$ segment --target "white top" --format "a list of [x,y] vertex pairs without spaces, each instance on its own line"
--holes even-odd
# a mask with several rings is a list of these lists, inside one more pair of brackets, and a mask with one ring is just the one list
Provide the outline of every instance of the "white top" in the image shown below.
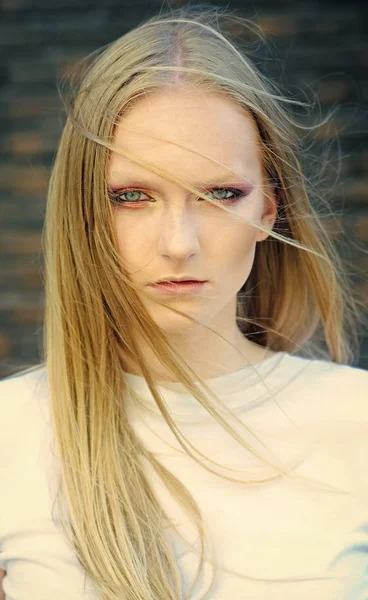
[[[267,483],[247,485],[222,479],[204,469],[187,454],[166,425],[143,378],[126,374],[133,393],[127,400],[128,418],[145,445],[186,486],[200,508],[208,537],[204,552],[218,564],[218,574],[207,600],[249,599],[254,600],[366,600],[368,596],[368,554],[362,554],[362,547],[368,548],[368,371],[323,360],[311,360],[280,352],[256,365],[251,365],[236,372],[207,380],[209,386],[250,430],[235,426],[249,444],[270,461],[275,457],[285,465],[300,464],[293,472],[320,482],[326,489],[285,477]],[[51,427],[46,370],[41,370],[0,381],[0,567],[8,572],[3,582],[6,600],[98,600],[100,596],[89,578],[85,581],[85,572],[65,538],[60,525],[53,522],[51,513],[59,467]],[[256,479],[271,476],[273,472],[232,438],[180,384],[161,382],[160,390],[181,431],[194,447],[214,461],[245,472],[228,471],[201,458],[211,468],[236,479]],[[190,543],[196,542],[195,530],[147,463],[147,475],[154,484],[157,496],[171,518],[182,522],[181,532]],[[198,555],[168,530],[184,580],[183,594],[188,592],[199,562]],[[199,600],[211,581],[212,566],[206,561],[204,573],[190,599]],[[251,436],[255,433],[269,451]],[[359,571],[359,581],[354,578]]]

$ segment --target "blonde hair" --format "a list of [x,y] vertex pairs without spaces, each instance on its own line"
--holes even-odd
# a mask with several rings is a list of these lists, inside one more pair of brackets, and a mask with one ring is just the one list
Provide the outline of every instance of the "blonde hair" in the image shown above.
[[[225,98],[243,108],[257,126],[266,189],[276,189],[278,205],[277,218],[269,239],[258,245],[251,273],[237,297],[237,320],[247,338],[266,348],[347,364],[352,362],[358,346],[359,299],[354,296],[332,236],[340,230],[336,222],[330,232],[321,220],[327,216],[313,207],[309,197],[324,202],[302,171],[299,129],[314,130],[297,123],[285,105],[306,106],[283,96],[252,63],[245,50],[247,35],[263,36],[257,26],[241,16],[203,6],[171,10],[151,18],[113,42],[89,62],[77,90],[72,89],[67,105],[68,113],[50,180],[43,240],[46,263],[46,296],[44,349],[55,434],[61,461],[61,479],[57,501],[62,514],[62,490],[67,502],[68,518],[60,521],[82,565],[105,599],[175,600],[183,596],[177,561],[165,534],[168,518],[146,477],[143,458],[147,460],[196,525],[201,540],[201,557],[193,589],[203,569],[205,533],[199,507],[183,484],[146,450],[128,421],[124,401],[131,392],[124,376],[125,360],[133,360],[139,368],[169,428],[185,451],[207,470],[230,481],[255,484],[290,475],[291,467],[272,463],[255,451],[225,420],[205,395],[224,405],[192,368],[185,362],[146,311],[120,260],[106,180],[116,125],[140,97],[176,89],[181,85]],[[138,346],[134,332],[138,332],[165,366],[236,440],[277,472],[267,479],[245,481],[221,475],[195,456],[171,416],[157,385],[157,379]],[[143,162],[139,157],[120,151],[132,161],[179,184],[210,203],[215,201],[173,174]],[[234,25],[241,31],[243,48],[235,41]],[[246,221],[261,230],[266,230],[258,222]],[[185,315],[168,304],[166,308]]]

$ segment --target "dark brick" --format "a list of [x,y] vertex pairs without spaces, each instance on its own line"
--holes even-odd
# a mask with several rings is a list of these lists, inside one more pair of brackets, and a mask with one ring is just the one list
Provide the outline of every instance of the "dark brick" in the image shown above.
[[344,196],[348,204],[357,204],[366,205],[368,201],[368,178],[362,179],[354,181],[344,184]]
[[8,232],[3,233],[0,239],[0,254],[4,255],[9,254],[22,255],[37,254],[41,252],[41,236],[37,233],[26,233]]
[[49,174],[46,168],[41,166],[34,166],[28,167],[22,166],[18,166],[14,164],[4,164],[0,166],[0,190],[7,190],[11,189],[22,193],[31,197],[35,196],[37,197],[46,192]]
[[2,88],[10,83],[10,78],[9,71],[8,67],[4,65],[0,65],[0,88]]
[[11,322],[18,324],[27,324],[34,325],[38,323],[42,323],[44,314],[44,310],[42,306],[34,306],[27,305],[23,306],[19,306],[12,314],[11,318]]
[[1,9],[5,12],[13,12],[21,10],[25,8],[29,5],[29,0],[2,0],[1,3]]
[[44,221],[46,206],[46,199],[41,197],[37,198],[28,198],[24,196],[9,192],[5,200],[5,194],[0,203],[0,222],[7,223],[8,230],[11,230],[19,232],[24,231],[39,231],[42,227]]
[[11,80],[15,82],[28,83],[36,84],[37,83],[49,82],[55,72],[57,65],[56,61],[41,61],[37,55],[33,57],[25,59],[26,58],[11,61],[10,66]]
[[368,213],[367,215],[358,217],[360,218],[356,220],[356,226],[355,230],[357,238],[361,241],[363,242],[367,242],[368,244]]
[[11,344],[10,340],[9,335],[4,333],[5,332],[0,331],[0,359],[2,359],[10,354],[11,350]]
[[48,150],[46,138],[39,133],[34,132],[32,133],[14,133],[10,138],[9,149],[14,158],[26,156],[36,155],[44,153]]
[[16,120],[17,119],[34,119],[38,117],[44,117],[52,114],[56,115],[62,106],[59,98],[55,91],[53,94],[37,96],[33,95],[25,94],[20,97],[15,97],[9,102],[8,109],[9,118]]
[[17,52],[18,47],[22,49],[26,46],[30,51],[30,48],[42,42],[43,36],[41,31],[37,32],[31,30],[26,26],[19,23],[15,24],[5,23],[0,23],[0,46],[4,52],[6,47],[11,47],[12,51]]
[[43,275],[40,269],[36,268],[32,269],[25,269],[19,276],[19,285],[25,289],[29,289],[40,290],[42,287],[44,282]]
[[265,15],[258,18],[258,24],[267,36],[277,37],[282,36],[295,34],[297,30],[297,25],[296,20],[290,15],[277,15],[273,16]]
[[341,80],[333,80],[323,81],[319,83],[316,90],[318,95],[319,100],[323,103],[331,103],[345,100],[348,96],[350,87],[348,81],[339,79]]
[[330,119],[329,121],[319,126],[315,133],[315,134],[318,139],[325,140],[335,138],[341,134],[341,126],[336,119]]
[[13,289],[23,289],[27,294],[29,290],[34,291],[41,291],[44,282],[42,272],[39,264],[29,264],[29,260],[26,266],[24,263],[16,267],[14,266],[4,266],[5,258],[4,256],[3,263],[0,268],[0,285],[2,289],[10,288]]

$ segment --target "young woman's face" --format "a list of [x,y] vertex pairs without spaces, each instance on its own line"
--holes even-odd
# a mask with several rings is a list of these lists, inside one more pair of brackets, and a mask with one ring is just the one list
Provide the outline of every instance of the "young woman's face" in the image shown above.
[[[268,238],[267,234],[237,220],[220,208],[194,196],[184,188],[135,164],[118,153],[112,152],[107,183],[114,200],[114,215],[120,255],[131,278],[139,287],[143,303],[159,326],[168,332],[184,332],[194,326],[191,321],[156,304],[155,299],[162,299],[206,324],[217,325],[218,330],[225,329],[236,319],[236,295],[249,276],[254,260],[256,242]],[[211,187],[210,195],[240,215],[253,219],[271,229],[277,213],[269,191],[262,187],[260,151],[255,127],[251,119],[234,104],[216,96],[205,96],[193,90],[156,94],[140,99],[127,115],[122,118],[116,130],[115,145],[155,165],[173,172],[208,192]],[[197,291],[189,290],[185,293],[165,295],[148,284],[163,279],[183,277],[207,281]],[[169,141],[176,142],[201,154],[196,154],[173,145]],[[153,140],[150,135],[164,137],[165,141]]]

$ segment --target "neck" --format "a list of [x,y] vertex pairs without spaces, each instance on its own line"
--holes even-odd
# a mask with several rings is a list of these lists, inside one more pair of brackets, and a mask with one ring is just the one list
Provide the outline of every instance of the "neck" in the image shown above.
[[[221,337],[203,327],[196,331],[192,331],[183,335],[168,335],[169,340],[188,365],[204,380],[235,372],[251,364],[257,364],[275,353],[248,340],[235,324],[234,328],[225,334],[221,332]],[[152,350],[144,340],[140,339],[138,343],[146,361],[151,367],[159,381],[178,381],[164,364],[160,362]],[[136,363],[124,361],[124,370],[135,375],[143,375]]]

